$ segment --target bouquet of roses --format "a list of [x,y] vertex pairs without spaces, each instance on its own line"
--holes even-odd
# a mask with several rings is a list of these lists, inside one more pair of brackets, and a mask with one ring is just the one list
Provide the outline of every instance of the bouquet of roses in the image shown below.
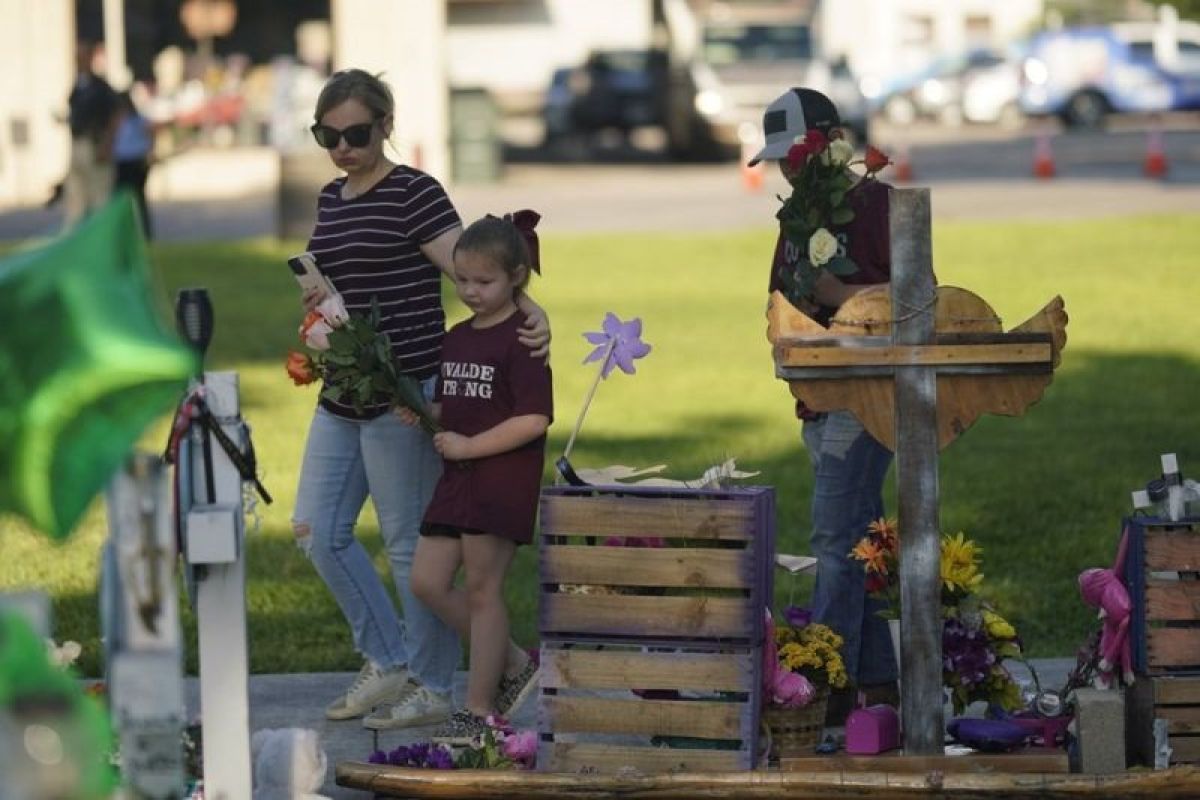
[[764,676],[767,701],[770,705],[786,708],[798,708],[808,705],[821,697],[828,687],[841,688],[847,685],[847,675],[840,651],[843,639],[826,625],[811,622],[811,613],[804,609],[789,605],[784,611],[785,625],[775,626],[768,613],[768,634],[764,657]]
[[[838,254],[839,242],[829,229],[850,223],[856,214],[850,204],[850,193],[864,181],[873,180],[876,174],[890,163],[886,155],[873,147],[868,147],[862,160],[853,160],[854,150],[850,143],[841,139],[829,140],[823,132],[813,129],[797,139],[786,155],[787,173],[792,192],[782,203],[777,215],[784,238],[802,254],[800,258],[788,261],[789,265],[777,276],[789,301],[798,307],[807,301],[822,269],[834,275],[848,275],[857,271],[857,265],[847,256]],[[865,173],[861,176],[850,169],[854,165],[863,165]]]
[[441,429],[430,414],[419,381],[399,371],[393,358],[388,337],[378,329],[381,316],[377,301],[373,297],[369,314],[365,316],[347,314],[341,295],[332,294],[307,314],[299,330],[301,342],[308,348],[309,352],[289,351],[286,370],[296,385],[307,385],[323,375],[325,383],[321,396],[337,402],[348,403],[361,413],[367,405],[387,403],[411,409],[418,415],[422,427],[430,433]]

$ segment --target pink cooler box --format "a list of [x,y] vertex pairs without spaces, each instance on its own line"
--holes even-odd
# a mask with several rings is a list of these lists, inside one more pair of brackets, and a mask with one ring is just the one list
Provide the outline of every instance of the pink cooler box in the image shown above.
[[874,755],[900,747],[900,730],[898,713],[891,705],[881,704],[852,710],[847,718],[845,732],[845,750],[848,754],[861,755]]

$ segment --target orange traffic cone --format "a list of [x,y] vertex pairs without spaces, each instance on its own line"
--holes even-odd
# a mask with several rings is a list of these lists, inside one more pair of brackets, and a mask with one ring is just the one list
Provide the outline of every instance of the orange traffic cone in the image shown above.
[[913,179],[913,172],[910,158],[909,149],[906,145],[902,145],[896,148],[896,155],[893,165],[893,172],[892,177],[894,181],[898,183],[911,182]]
[[743,140],[741,147],[740,169],[743,187],[747,192],[754,193],[762,190],[765,182],[764,165],[761,161],[753,166],[749,166],[747,162],[752,159],[760,148],[760,143],[755,140]]
[[1147,148],[1143,168],[1144,173],[1148,178],[1161,179],[1165,177],[1168,171],[1168,166],[1164,148],[1162,131],[1156,124],[1150,128],[1147,138]]
[[1034,176],[1041,179],[1049,179],[1055,177],[1056,171],[1052,150],[1050,134],[1045,131],[1041,131],[1036,135],[1035,144],[1033,171]]

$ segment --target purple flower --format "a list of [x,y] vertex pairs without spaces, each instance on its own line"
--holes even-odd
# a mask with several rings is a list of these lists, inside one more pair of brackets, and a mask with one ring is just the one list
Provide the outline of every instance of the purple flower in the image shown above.
[[448,747],[434,747],[429,756],[426,763],[429,768],[447,770],[454,768],[454,763],[451,751]]
[[615,365],[628,374],[635,374],[634,360],[644,357],[650,352],[651,346],[641,341],[642,324],[640,318],[633,318],[623,323],[613,312],[607,312],[600,332],[588,332],[583,334],[584,338],[597,347],[584,359],[584,364],[606,358],[601,371],[601,376],[606,379]]
[[805,627],[811,623],[813,618],[813,614],[809,609],[793,605],[789,605],[784,609],[783,614],[784,618],[791,627],[799,629]]
[[368,758],[368,763],[377,764],[388,764],[388,755],[384,752],[380,750],[376,750],[371,753]]
[[536,761],[538,746],[538,737],[536,732],[532,730],[521,730],[510,735],[504,741],[501,748],[502,753],[508,758],[526,768],[532,768]]

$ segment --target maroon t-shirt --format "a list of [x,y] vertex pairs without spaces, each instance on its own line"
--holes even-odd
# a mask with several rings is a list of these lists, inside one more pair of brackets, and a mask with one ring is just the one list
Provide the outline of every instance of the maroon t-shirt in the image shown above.
[[[891,258],[890,254],[889,201],[890,186],[877,180],[862,182],[847,194],[856,217],[849,223],[829,229],[839,243],[837,255],[849,257],[858,267],[857,271],[849,275],[837,277],[846,284],[859,285],[884,283],[890,280]],[[782,290],[782,283],[778,275],[793,267],[802,254],[801,249],[786,239],[780,231],[773,256],[768,291]],[[823,306],[816,316],[817,321],[826,326],[837,309]]]
[[[890,281],[891,258],[890,247],[890,185],[874,180],[862,182],[848,194],[855,216],[847,225],[832,227],[830,231],[839,243],[837,255],[849,257],[859,268],[851,275],[838,276],[843,283],[854,285],[871,285]],[[786,239],[780,231],[773,257],[768,291],[782,290],[781,273],[793,267],[802,254],[798,247]],[[814,316],[816,321],[827,327],[837,308],[822,306]],[[810,419],[815,416],[800,400],[796,401],[796,415],[802,419]]]
[[[435,399],[441,402],[441,423],[446,430],[474,436],[512,417],[539,413],[553,419],[551,371],[542,359],[531,357],[529,348],[517,341],[518,329],[526,320],[519,310],[497,325],[483,329],[472,328],[470,320],[457,324],[445,335],[441,355],[441,367]],[[546,437],[542,436],[514,450],[465,462],[447,461],[423,520],[427,526],[478,531],[506,538],[521,544],[532,542],[540,489]]]

